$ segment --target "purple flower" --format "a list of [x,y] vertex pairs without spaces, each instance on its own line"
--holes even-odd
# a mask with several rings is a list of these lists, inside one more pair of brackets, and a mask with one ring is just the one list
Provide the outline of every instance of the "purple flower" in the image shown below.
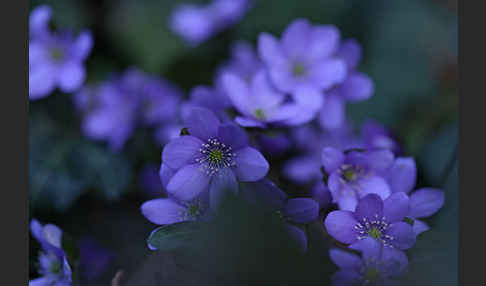
[[386,199],[391,193],[390,187],[384,177],[386,171],[392,164],[394,160],[394,156],[392,152],[388,150],[376,150],[360,152],[356,151],[344,152],[335,148],[327,147],[322,150],[322,163],[326,172],[329,176],[328,181],[328,186],[331,192],[333,198],[333,202],[338,204],[339,208],[342,210],[354,211],[359,200],[361,198],[368,194],[378,194],[382,199]]
[[236,75],[245,81],[250,82],[256,73],[263,68],[263,64],[256,54],[252,46],[247,42],[242,41],[238,41],[232,46],[231,53],[231,59],[220,67],[217,74],[218,74],[217,79],[220,79],[223,74],[227,73],[231,73]]
[[310,183],[316,180],[320,180],[322,176],[320,169],[321,164],[321,159],[314,154],[322,152],[322,148],[327,147],[333,147],[343,150],[355,148],[362,148],[363,146],[358,139],[351,131],[351,127],[343,124],[342,128],[331,130],[321,130],[308,125],[292,129],[291,134],[297,148],[302,153],[288,160],[284,164],[283,172],[286,177],[297,183]]
[[298,242],[301,248],[305,251],[307,248],[307,237],[304,231],[294,224],[304,224],[309,223],[317,219],[319,214],[319,203],[311,198],[288,198],[287,194],[278,188],[274,183],[267,179],[264,179],[259,181],[245,184],[242,189],[242,193],[245,199],[250,202],[270,211],[277,213],[282,220],[286,223],[286,228],[293,239]]
[[141,213],[151,222],[158,225],[163,225],[176,223],[186,221],[192,221],[200,219],[205,215],[208,208],[208,203],[207,196],[203,195],[190,201],[181,201],[174,198],[161,198],[150,200],[141,205]]
[[417,235],[429,229],[429,226],[424,222],[416,218],[422,218],[431,216],[435,213],[443,206],[444,202],[444,194],[441,190],[433,188],[422,188],[413,192],[410,196],[410,211],[407,217],[414,218],[413,229],[414,233]]
[[210,110],[215,113],[218,117],[224,121],[229,120],[227,116],[224,114],[224,110],[231,107],[231,102],[225,93],[218,86],[214,88],[206,86],[197,86],[191,89],[189,101],[183,104],[182,115],[183,118],[187,116],[190,112],[193,107],[201,107],[206,108]]
[[388,130],[382,125],[372,120],[368,120],[363,124],[362,128],[361,133],[365,143],[369,149],[388,149],[392,151],[397,155],[401,153],[401,148],[394,137],[389,130]]
[[135,68],[130,68],[123,74],[93,87],[85,87],[73,97],[76,108],[82,113],[82,128],[85,135],[95,140],[107,140],[111,149],[115,151],[121,150],[126,142],[132,135],[139,125],[156,128],[155,139],[164,139],[164,131],[170,132],[167,128],[177,124],[181,91],[169,82],[146,74]]
[[228,73],[222,75],[222,87],[234,106],[242,116],[238,116],[234,119],[240,126],[247,127],[257,127],[264,128],[271,124],[276,125],[299,125],[307,122],[313,119],[313,112],[307,112],[307,107],[294,103],[287,103],[285,100],[285,95],[273,89],[267,79],[266,73],[262,70],[257,73],[252,79],[249,84],[234,74]]
[[328,25],[320,25],[314,26],[308,21],[304,19],[297,19],[290,24],[284,32],[280,41],[271,35],[266,33],[260,34],[258,42],[258,49],[260,57],[267,68],[270,78],[277,89],[287,93],[291,93],[295,100],[315,109],[320,109],[324,103],[324,95],[320,92],[325,91],[342,82],[346,75],[346,66],[343,60],[334,57],[339,45],[340,33],[336,27]]
[[407,217],[414,219],[413,228],[416,235],[417,235],[429,229],[428,225],[417,218],[421,218],[428,217],[437,212],[444,205],[444,194],[441,190],[433,188],[421,188],[409,194],[414,188],[416,183],[417,171],[415,161],[412,157],[399,157],[394,161],[392,165],[387,171],[386,177],[393,193],[402,192],[410,195],[410,212]]
[[234,124],[228,123],[221,123],[214,113],[207,109],[198,107],[194,107],[185,119],[185,125],[190,135],[182,136],[170,141],[164,148],[162,154],[162,163],[175,173],[167,183],[167,192],[177,198],[186,201],[194,198],[209,188],[212,205],[221,196],[221,190],[237,191],[237,181],[248,182],[260,180],[266,175],[269,169],[269,165],[267,161],[258,150],[248,146],[248,138],[245,132]]
[[29,281],[29,286],[40,286],[51,285],[68,286],[73,282],[71,277],[72,273],[65,253],[61,246],[62,238],[62,230],[56,226],[51,224],[47,224],[43,226],[36,220],[32,218],[30,225],[31,232],[34,237],[40,243],[42,250],[39,256],[39,273],[42,277]]
[[275,133],[265,134],[257,134],[256,137],[258,141],[260,148],[267,154],[275,156],[279,156],[290,149],[292,145],[290,138],[286,134],[282,133]]
[[330,250],[329,254],[332,261],[339,267],[339,271],[332,276],[332,286],[370,285],[379,285],[384,286],[395,285],[396,279],[403,275],[407,271],[408,265],[408,260],[405,254],[401,251],[383,247],[373,239],[368,238],[361,241],[355,245],[354,249],[361,253],[361,257],[353,253],[335,248]]
[[91,238],[83,238],[80,242],[80,261],[79,268],[81,273],[86,281],[92,281],[98,278],[109,266],[112,263],[115,256],[113,252],[99,244],[98,242]]
[[331,204],[332,199],[331,194],[329,190],[325,184],[321,181],[313,185],[311,192],[311,197],[319,203],[319,208],[321,209],[327,207]]
[[29,98],[32,100],[40,99],[46,97],[58,86],[62,92],[70,93],[78,89],[84,81],[85,77],[85,69],[83,63],[88,56],[93,46],[93,40],[90,32],[84,30],[78,37],[74,37],[70,31],[60,31],[55,33],[48,30],[48,23],[52,13],[50,7],[43,5],[33,10],[30,16],[29,62]]
[[124,92],[120,85],[122,80],[118,79],[114,81],[105,82],[93,87],[85,87],[73,97],[75,105],[82,115],[82,129],[85,135],[91,139],[107,141],[110,147],[114,151],[118,151],[122,149],[125,143],[132,135],[136,127],[137,113],[139,101],[136,94]]
[[374,85],[372,80],[366,75],[356,70],[357,67],[361,59],[361,47],[358,42],[352,39],[348,39],[341,42],[335,56],[340,59],[346,64],[347,74],[344,80],[330,90],[327,94],[326,101],[319,115],[319,121],[322,127],[326,129],[335,129],[341,127],[345,120],[345,104],[348,102],[352,103],[362,101],[372,97],[374,90]]
[[324,222],[326,228],[329,234],[339,241],[346,244],[353,244],[368,237],[375,239],[384,246],[404,250],[412,247],[415,242],[415,235],[411,226],[407,223],[402,221],[409,213],[409,201],[408,196],[403,192],[393,194],[384,201],[376,194],[369,194],[360,200],[354,212],[343,210],[339,210],[329,213]]
[[176,7],[170,19],[170,26],[174,33],[180,36],[191,45],[195,46],[205,41],[217,33],[233,25],[241,19],[250,6],[247,0],[214,0],[206,6],[201,5],[183,4]]

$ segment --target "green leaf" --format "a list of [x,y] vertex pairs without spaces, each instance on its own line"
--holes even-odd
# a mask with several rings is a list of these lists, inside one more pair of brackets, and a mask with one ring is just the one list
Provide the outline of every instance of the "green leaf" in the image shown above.
[[201,228],[201,222],[191,222],[182,222],[169,225],[162,226],[153,231],[149,237],[147,241],[149,245],[153,248],[157,250],[162,250],[166,251],[171,250],[185,246],[189,245]]

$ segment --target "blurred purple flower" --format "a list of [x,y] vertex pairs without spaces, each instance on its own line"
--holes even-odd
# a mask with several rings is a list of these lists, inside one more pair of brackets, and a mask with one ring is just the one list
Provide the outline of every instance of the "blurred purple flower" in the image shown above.
[[51,224],[47,224],[43,226],[36,220],[32,218],[30,225],[31,232],[35,239],[40,243],[42,250],[39,256],[39,273],[42,277],[29,281],[29,286],[41,286],[50,285],[69,286],[72,282],[72,272],[65,253],[62,247],[62,230],[56,226]]
[[407,223],[402,221],[409,213],[409,197],[404,193],[401,192],[393,194],[383,201],[377,194],[369,194],[360,200],[354,212],[343,210],[339,210],[329,213],[324,222],[327,232],[337,240],[343,243],[352,245],[368,237],[375,239],[384,246],[404,250],[413,246],[415,242],[415,235],[411,226]]
[[304,251],[307,249],[307,237],[304,231],[294,224],[307,224],[317,219],[319,214],[319,203],[311,198],[288,198],[287,194],[281,190],[271,181],[267,179],[264,179],[259,181],[245,184],[242,189],[242,196],[248,201],[272,212],[277,213],[282,220],[286,223],[286,228],[290,234],[299,244]]
[[96,140],[107,140],[112,150],[117,151],[121,150],[127,140],[131,137],[138,125],[156,127],[155,138],[162,140],[163,135],[157,133],[168,126],[172,126],[177,123],[179,108],[179,102],[182,95],[181,91],[167,81],[150,76],[135,68],[130,68],[123,74],[93,87],[85,87],[73,97],[75,106],[82,113],[82,129],[86,136]]
[[396,140],[389,130],[388,130],[381,124],[373,120],[367,120],[361,128],[361,133],[365,143],[368,149],[389,149],[397,155],[401,154],[401,147]]
[[251,6],[248,0],[214,0],[207,5],[181,4],[175,8],[170,19],[170,26],[174,33],[180,36],[191,45],[195,46],[203,42],[223,30],[237,23]]
[[32,100],[40,99],[46,97],[57,87],[62,91],[68,93],[74,92],[81,86],[85,79],[85,71],[84,62],[91,50],[93,45],[92,34],[88,31],[83,31],[77,38],[69,31],[59,31],[55,33],[50,31],[48,25],[52,12],[51,8],[45,5],[42,5],[35,8],[31,13],[29,21],[30,30],[29,45],[29,98]]
[[292,22],[283,33],[280,42],[273,36],[267,33],[263,33],[259,36],[258,49],[259,54],[266,67],[271,80],[275,87],[283,92],[290,93],[296,101],[316,110],[320,109],[324,103],[324,96],[322,92],[328,90],[345,79],[347,73],[344,61],[334,57],[339,45],[340,33],[336,27],[328,25],[313,25],[306,19],[297,19]]
[[190,94],[190,99],[183,104],[182,111],[182,118],[187,117],[190,112],[191,108],[196,107],[201,107],[206,108],[210,110],[215,113],[218,118],[224,121],[231,121],[224,112],[226,109],[231,107],[231,102],[225,93],[217,86],[214,88],[200,85],[195,87],[191,89]]
[[222,65],[219,69],[217,73],[217,81],[222,77],[220,76],[226,73],[231,73],[236,75],[245,81],[250,82],[256,73],[263,68],[263,64],[255,52],[252,46],[247,42],[242,41],[238,41],[232,46],[231,53],[231,59]]
[[90,238],[85,238],[80,241],[79,245],[80,249],[80,254],[79,269],[84,279],[89,282],[96,279],[106,271],[109,266],[113,261],[115,257],[114,253],[110,250],[102,246],[96,241]]
[[321,130],[310,125],[305,125],[292,130],[291,135],[300,154],[286,161],[283,167],[283,172],[286,177],[297,183],[310,183],[316,180],[320,180],[322,176],[320,169],[322,159],[315,155],[321,153],[323,147],[332,147],[344,150],[355,148],[362,148],[363,146],[360,141],[351,131],[351,127],[344,124],[341,128],[333,130]]
[[282,126],[289,125],[298,125],[303,124],[313,119],[313,112],[305,112],[309,109],[296,103],[287,103],[285,100],[285,95],[274,89],[270,84],[264,71],[260,70],[252,79],[249,84],[234,74],[228,73],[222,75],[222,88],[241,115],[235,118],[235,122],[244,127],[254,127],[265,128],[269,125],[278,125]]
[[340,210],[354,211],[358,203],[359,199],[369,194],[376,194],[385,200],[391,193],[391,189],[388,183],[385,179],[386,172],[393,163],[395,158],[392,152],[388,150],[356,151],[353,150],[345,153],[341,150],[330,147],[325,147],[322,151],[321,157],[323,166],[328,175],[328,186],[333,198],[333,202],[338,204]]
[[344,123],[346,118],[345,105],[348,102],[354,103],[368,99],[373,95],[374,89],[374,84],[370,77],[356,70],[358,65],[361,60],[362,50],[360,45],[354,38],[341,41],[334,57],[342,60],[346,64],[347,74],[344,80],[332,88],[327,94],[326,101],[319,115],[319,121],[322,127],[326,129],[333,129],[340,128]]
[[395,285],[397,279],[407,271],[408,265],[408,260],[405,254],[401,251],[394,249],[383,247],[374,239],[368,238],[361,241],[354,246],[354,249],[361,253],[361,257],[353,253],[335,248],[331,249],[329,253],[331,260],[339,267],[339,271],[332,276],[332,286],[338,286],[365,285],[380,285],[384,286]]
[[209,188],[211,206],[218,203],[223,191],[229,190],[237,192],[237,181],[249,182],[259,180],[265,176],[270,168],[267,161],[258,150],[248,146],[248,138],[245,132],[237,126],[231,123],[223,123],[208,109],[194,106],[188,113],[184,124],[190,135],[182,136],[170,141],[163,149],[162,156],[161,178],[162,176],[162,166],[166,166],[169,171],[176,171],[167,183],[167,193],[181,200],[187,201],[192,199]]

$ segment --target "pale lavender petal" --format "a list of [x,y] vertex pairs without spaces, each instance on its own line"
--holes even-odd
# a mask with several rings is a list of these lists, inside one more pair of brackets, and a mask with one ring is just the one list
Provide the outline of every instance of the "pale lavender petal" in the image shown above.
[[392,222],[400,221],[409,214],[409,199],[407,195],[402,192],[398,192],[400,193],[395,193],[389,196],[384,202],[384,209],[383,213],[387,220],[387,221]]
[[247,83],[237,76],[231,73],[224,73],[221,78],[222,88],[231,101],[234,107],[241,113],[245,115],[250,114],[250,101],[249,103],[250,93],[249,88]]
[[238,150],[244,147],[248,146],[248,137],[244,130],[237,126],[229,123],[225,123],[220,126],[218,130],[218,137],[221,141],[223,143],[229,146],[234,150]]
[[142,214],[150,221],[155,224],[162,225],[166,224],[170,224],[184,221],[184,215],[186,211],[186,208],[180,205],[171,199],[154,199],[146,202],[142,204],[141,209]]
[[395,222],[387,229],[386,234],[391,236],[394,238],[391,242],[392,245],[397,248],[403,250],[410,248],[414,245],[415,241],[415,234],[412,228],[408,223],[404,222]]
[[193,136],[187,135],[172,139],[164,148],[162,154],[162,162],[172,169],[178,169],[186,165],[195,163],[196,156],[200,154],[199,150],[204,142]]
[[181,200],[190,200],[194,198],[202,192],[208,187],[210,181],[210,177],[204,171],[200,169],[202,167],[198,164],[194,164],[192,165],[188,165],[179,170],[170,180],[167,186],[167,192],[171,194],[175,197]]
[[49,64],[44,64],[36,66],[29,71],[29,96],[30,100],[34,100],[43,98],[47,96],[55,89],[57,82],[58,78],[57,76],[58,70],[56,66]]
[[334,94],[330,94],[327,98],[319,114],[319,122],[322,128],[327,129],[337,129],[343,125],[345,121],[345,104],[342,98]]
[[361,192],[360,194],[362,197],[368,194],[376,194],[382,198],[383,200],[387,198],[391,193],[391,191],[389,186],[385,179],[381,177],[377,176],[369,176],[371,177],[367,177],[360,179],[359,184],[359,185]]
[[414,232],[416,236],[425,231],[429,230],[430,228],[426,223],[420,220],[416,219],[414,219],[414,223],[412,229],[413,227],[413,232]]
[[366,218],[368,221],[373,220],[377,217],[380,218],[383,216],[384,204],[381,198],[377,195],[373,194],[369,194],[364,197],[359,201],[355,211],[355,215],[356,219],[360,221]]
[[264,128],[266,125],[263,123],[247,117],[242,117],[238,116],[236,117],[235,118],[235,122],[239,125],[243,127],[255,127]]
[[295,100],[297,104],[309,110],[317,110],[321,108],[325,103],[324,96],[325,95],[318,90],[314,88],[305,87],[301,87],[292,93]]
[[320,171],[320,161],[316,160],[315,156],[300,156],[291,159],[284,163],[283,172],[286,177],[296,182],[301,183],[306,183],[318,178],[322,175]]
[[274,121],[280,121],[285,124],[289,126],[295,126],[304,124],[309,122],[314,119],[317,114],[318,110],[316,108],[302,105],[294,103],[288,103],[283,105],[279,108],[277,112],[273,113],[271,119]]
[[373,151],[366,152],[364,157],[363,157],[366,162],[365,164],[369,166],[369,167],[378,172],[382,172],[387,170],[387,169],[391,167],[395,159],[395,157],[392,151],[388,150],[371,150]]
[[283,211],[286,216],[292,221],[296,223],[300,223],[303,224],[308,223],[313,221],[318,218],[319,212],[319,204],[314,200],[310,198],[294,198],[288,200],[285,206]]
[[337,240],[343,243],[349,244],[353,243],[357,241],[357,234],[354,228],[358,222],[357,221],[353,213],[349,211],[343,211],[340,210],[329,213],[324,222],[326,228],[328,233]]
[[227,168],[222,168],[224,169],[219,170],[216,174],[212,176],[211,182],[209,187],[210,203],[210,207],[215,209],[219,207],[224,197],[228,192],[233,193],[237,193],[238,189],[238,186],[235,175],[231,169]]
[[72,92],[81,87],[81,86],[85,79],[85,71],[84,66],[80,63],[71,61],[66,63],[60,68],[59,73],[59,85],[60,89],[64,92]]
[[188,129],[190,135],[194,136],[204,141],[208,139],[216,138],[220,122],[219,120],[213,112],[208,109],[199,107],[191,107],[188,111],[187,116],[184,121],[185,125]]
[[339,88],[339,92],[347,101],[352,102],[357,102],[362,101],[368,99],[373,95],[374,89],[374,84],[370,77],[364,74],[359,72],[355,72],[346,78]]
[[432,188],[423,188],[413,192],[410,196],[410,216],[415,218],[419,218],[431,216],[436,212],[443,206],[444,202],[444,194],[441,190]]
[[254,105],[253,108],[260,108],[267,113],[270,111],[279,107],[285,99],[285,95],[279,92],[273,87],[269,81],[268,75],[264,69],[261,69],[255,74],[251,83],[250,93],[252,104]]
[[44,286],[49,285],[50,282],[52,282],[50,278],[46,277],[42,277],[40,278],[39,278],[32,280],[29,281],[29,286]]
[[382,248],[382,243],[373,238],[368,236],[363,239],[359,240],[348,247],[351,249],[361,252],[363,259],[367,261],[370,260],[377,260],[381,258],[382,251],[383,247]]
[[349,269],[358,270],[361,265],[361,258],[357,255],[348,251],[341,250],[341,249],[334,248],[329,251],[330,260],[331,259],[339,268],[344,269]]
[[329,57],[334,54],[338,47],[340,39],[340,35],[339,31],[335,26],[331,25],[320,25],[312,28],[310,35],[310,39],[309,44],[306,51],[303,51],[305,55],[314,61]]
[[351,191],[344,195],[341,195],[338,199],[337,203],[340,210],[356,211],[355,210],[359,201],[355,193],[349,189]]
[[358,65],[361,60],[362,52],[361,46],[356,40],[352,39],[348,39],[342,41],[341,45],[337,54],[337,58],[338,57],[345,61],[346,64],[350,70],[354,70]]
[[258,40],[258,52],[261,59],[268,65],[273,66],[277,66],[281,67],[285,66],[287,60],[283,55],[278,40],[273,36],[267,33],[260,33]]
[[268,162],[259,151],[251,147],[245,147],[235,152],[236,154],[234,161],[236,164],[235,168],[235,172],[239,180],[244,182],[247,181],[256,181],[261,179],[265,177],[268,172],[269,168],[269,164]]
[[311,25],[309,21],[305,19],[297,19],[290,23],[289,25],[283,33],[282,36],[282,46],[285,51],[287,56],[291,58],[297,58],[301,57],[307,53],[309,46],[308,47]]
[[43,236],[48,243],[58,248],[61,248],[62,230],[58,227],[54,225],[50,224],[46,224],[43,229]]
[[393,163],[388,172],[387,178],[391,188],[392,192],[401,192],[408,193],[412,190],[416,183],[416,179],[417,171],[415,161],[412,157],[402,157],[396,159]]
[[161,166],[159,173],[160,179],[163,187],[166,188],[170,180],[176,172],[176,171],[167,166],[166,164],[162,163]]
[[310,71],[310,76],[315,85],[323,89],[328,89],[338,84],[343,82],[346,76],[347,72],[346,66],[342,60],[335,59],[331,60],[327,60],[313,65]]
[[93,45],[93,37],[90,31],[83,31],[78,37],[75,42],[74,45],[74,55],[77,59],[82,60],[86,59],[90,53],[92,49]]
[[52,15],[52,8],[47,5],[40,5],[35,8],[31,13],[29,17],[29,27],[30,37],[42,36],[43,34],[48,32],[48,24],[50,19]]
[[333,172],[339,168],[344,162],[344,158],[345,158],[344,154],[341,150],[331,147],[325,147],[322,151],[321,157],[322,163],[326,171],[329,174]]

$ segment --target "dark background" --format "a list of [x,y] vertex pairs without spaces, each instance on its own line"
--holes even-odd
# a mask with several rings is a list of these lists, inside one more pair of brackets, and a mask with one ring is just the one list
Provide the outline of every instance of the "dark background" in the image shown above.
[[[292,20],[298,17],[305,17],[315,23],[333,24],[339,27],[344,38],[355,37],[362,43],[364,54],[360,69],[375,80],[376,93],[369,101],[349,106],[348,111],[357,124],[370,117],[384,124],[395,132],[403,145],[406,153],[416,158],[419,170],[419,186],[442,187],[446,193],[446,204],[439,213],[427,221],[433,229],[421,235],[413,249],[409,252],[410,272],[404,283],[419,285],[457,285],[457,163],[456,158],[457,138],[457,10],[455,1],[426,0],[394,1],[320,1],[264,0],[256,1],[254,6],[237,26],[220,34],[196,48],[189,48],[167,29],[168,16],[177,3],[189,1],[163,1],[149,0],[127,1],[67,1],[31,1],[31,9],[41,3],[49,3],[53,9],[53,22],[56,27],[70,27],[77,31],[87,27],[94,33],[95,46],[87,61],[88,83],[94,83],[107,79],[110,73],[122,72],[127,67],[136,66],[149,73],[157,74],[170,80],[187,91],[197,84],[211,84],[216,67],[228,58],[230,44],[235,40],[243,39],[255,43],[259,33],[265,31],[279,35]],[[29,215],[42,221],[54,223],[75,238],[92,237],[116,254],[116,259],[99,280],[85,285],[107,285],[118,269],[124,269],[128,276],[136,272],[149,253],[145,241],[154,226],[141,215],[138,207],[149,197],[137,186],[137,171],[148,162],[160,164],[161,147],[151,142],[149,130],[139,130],[128,143],[123,152],[116,154],[109,151],[103,143],[92,142],[81,135],[79,120],[74,111],[69,95],[56,92],[46,99],[29,103],[30,166]],[[31,243],[31,266],[35,263],[37,247],[36,243]],[[323,261],[330,267],[322,272],[331,273],[336,269],[327,261]],[[35,268],[31,267],[30,273],[35,276]]]

